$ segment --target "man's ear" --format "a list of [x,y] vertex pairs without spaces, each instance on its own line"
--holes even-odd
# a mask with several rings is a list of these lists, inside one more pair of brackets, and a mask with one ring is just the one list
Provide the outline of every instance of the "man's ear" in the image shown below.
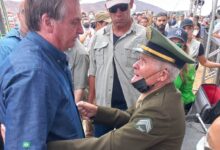
[[54,29],[54,25],[55,21],[54,23],[55,20],[50,18],[48,15],[48,13],[47,15],[46,13],[42,15],[41,19],[41,23],[44,28],[48,33],[52,33]]
[[159,81],[163,81],[167,80],[169,73],[167,69],[166,68],[162,70],[160,74],[160,77],[158,79]]

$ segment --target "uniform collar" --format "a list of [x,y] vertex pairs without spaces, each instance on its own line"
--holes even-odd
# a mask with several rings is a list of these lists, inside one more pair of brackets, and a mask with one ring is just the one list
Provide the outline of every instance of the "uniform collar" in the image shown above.
[[176,89],[174,84],[173,83],[172,81],[171,83],[169,83],[165,85],[159,89],[151,93],[144,98],[145,99],[149,99],[154,96],[157,95],[158,95],[166,90],[174,88],[172,89]]

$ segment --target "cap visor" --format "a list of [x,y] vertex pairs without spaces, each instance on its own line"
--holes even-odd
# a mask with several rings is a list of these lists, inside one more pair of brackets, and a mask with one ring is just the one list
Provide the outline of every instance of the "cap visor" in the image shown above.
[[108,23],[111,23],[111,19],[109,18],[110,19],[102,20]]
[[[155,29],[151,27],[152,31],[151,39],[149,39],[151,42],[165,48],[176,56],[180,59],[187,63],[195,63],[195,60],[192,58],[180,48],[175,44],[167,38],[160,33],[160,32]],[[160,35],[158,38],[158,34]]]
[[115,5],[123,3],[127,3],[126,4],[130,3],[130,0],[110,0],[106,2],[106,8],[108,9]]
[[185,43],[184,39],[182,37],[174,36],[167,36],[168,39],[175,38],[176,38],[183,40],[181,41]]

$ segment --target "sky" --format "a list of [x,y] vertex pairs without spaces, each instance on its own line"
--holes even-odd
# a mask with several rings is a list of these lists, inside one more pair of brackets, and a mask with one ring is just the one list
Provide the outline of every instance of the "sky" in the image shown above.
[[[148,2],[146,3],[152,4],[156,6],[160,7],[165,10],[169,11],[174,10],[172,11],[181,10],[189,10],[190,2],[190,0],[141,0],[139,1]],[[214,0],[205,0],[205,4],[202,8],[202,15],[207,15],[211,12],[212,8],[212,1]],[[95,3],[101,1],[106,1],[104,0],[80,0],[81,2],[79,3]],[[21,1],[19,0],[13,0],[16,1]],[[219,3],[220,5],[220,0],[218,1]]]

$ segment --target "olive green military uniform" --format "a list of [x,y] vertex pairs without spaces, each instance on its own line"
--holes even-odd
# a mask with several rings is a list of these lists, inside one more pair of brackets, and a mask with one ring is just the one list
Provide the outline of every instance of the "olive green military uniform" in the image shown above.
[[172,83],[170,83],[158,90],[145,97],[142,101],[138,100],[138,105],[133,107],[126,111],[121,111],[117,109],[103,107],[99,107],[96,117],[94,120],[95,122],[104,123],[110,126],[113,126],[119,129],[110,132],[99,138],[92,138],[76,140],[62,141],[54,142],[48,144],[48,149],[51,150],[179,150],[181,146],[184,135],[185,129],[184,116],[184,112],[182,103],[180,99],[180,95],[177,91]]

